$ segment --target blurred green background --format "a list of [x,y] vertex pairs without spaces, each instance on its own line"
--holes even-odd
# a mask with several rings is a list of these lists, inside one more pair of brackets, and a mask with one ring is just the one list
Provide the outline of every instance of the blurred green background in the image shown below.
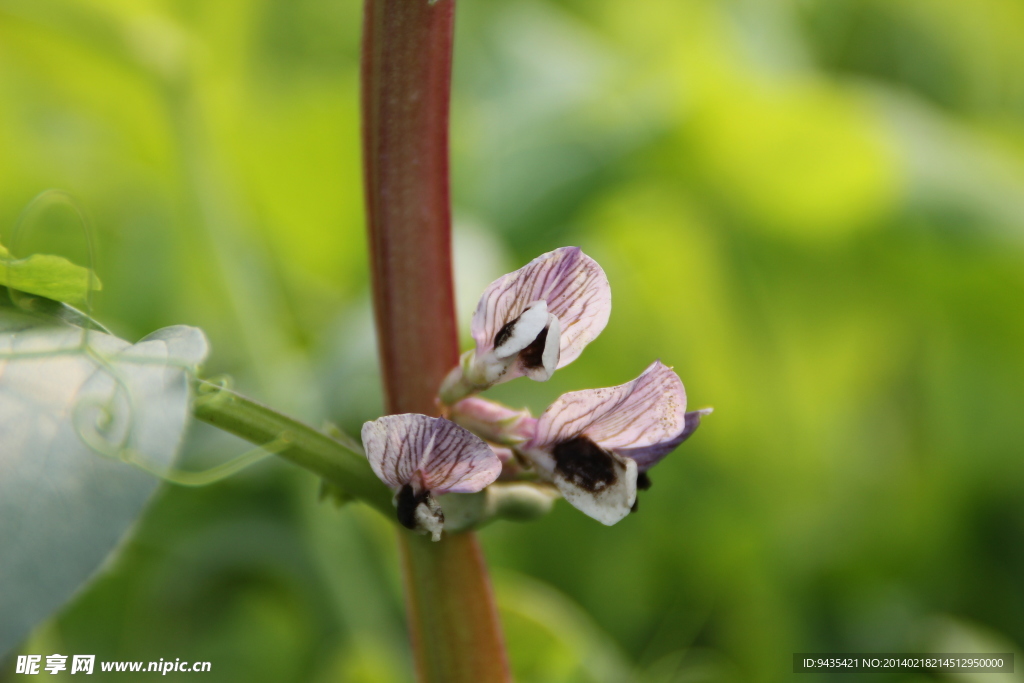
[[[1013,651],[1024,642],[1024,7],[1017,0],[459,0],[453,126],[457,280],[463,324],[487,282],[551,248],[576,243],[605,266],[615,295],[610,325],[582,357],[545,385],[519,380],[493,392],[504,401],[540,411],[562,391],[626,382],[657,357],[677,368],[694,406],[716,407],[696,436],[657,469],[638,514],[606,529],[561,502],[551,516],[533,525],[496,524],[481,533],[494,573],[516,676],[522,682],[789,681],[794,651]],[[95,315],[129,340],[174,322],[204,327],[214,346],[208,373],[230,373],[241,390],[315,423],[329,418],[351,432],[381,411],[369,306],[358,144],[357,71],[360,7],[356,0],[0,0],[0,234],[6,244],[23,207],[47,187],[68,190],[93,219],[103,291],[95,300]],[[268,462],[204,490],[165,487],[117,561],[55,619],[36,630],[24,652],[94,653],[102,660],[211,660],[205,680],[387,683],[411,680],[392,530],[373,511],[317,503],[314,477],[279,462]],[[88,261],[75,213],[59,206],[27,216],[18,252],[49,251]],[[197,425],[185,456],[191,466],[220,462],[248,446]],[[912,675],[871,675],[873,681],[954,680]],[[19,679],[5,662],[0,681]],[[810,674],[800,680],[854,680]]]

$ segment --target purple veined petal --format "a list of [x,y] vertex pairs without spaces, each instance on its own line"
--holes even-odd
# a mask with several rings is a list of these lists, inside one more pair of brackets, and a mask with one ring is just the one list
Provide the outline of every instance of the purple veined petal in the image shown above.
[[636,380],[613,387],[577,391],[562,395],[538,419],[536,436],[526,447],[530,449],[549,449],[558,444],[584,435],[603,449],[617,451],[654,446],[675,439],[685,427],[686,394],[682,382],[673,370],[656,360]]
[[[576,247],[564,247],[541,255],[519,270],[496,279],[483,293],[472,321],[472,332],[476,345],[476,355],[481,357],[502,347],[499,337],[506,326],[524,314],[529,306],[539,301],[545,302],[548,313],[556,317],[559,323],[557,367],[563,367],[577,358],[585,346],[598,336],[607,324],[611,307],[610,287],[605,273],[596,262]],[[511,379],[511,372],[501,379]]]
[[618,449],[617,452],[636,461],[639,473],[645,472],[655,465],[690,437],[700,425],[701,418],[713,412],[712,407],[685,413],[685,425],[682,431],[675,437],[667,441],[645,447]]
[[398,491],[409,484],[416,495],[425,490],[437,495],[448,493],[472,493],[481,490],[493,482],[501,472],[501,463],[495,453],[483,440],[450,421],[418,414],[403,414],[387,416],[363,424],[362,437],[368,460],[376,475],[391,488]]
[[600,266],[576,247],[566,247],[544,254],[520,269],[498,279],[485,290],[474,315],[472,327],[476,347],[462,356],[458,365],[445,377],[439,390],[439,398],[446,406],[499,383],[523,376],[539,381],[547,381],[556,370],[578,357],[584,347],[602,331],[608,321],[611,303],[608,280]]

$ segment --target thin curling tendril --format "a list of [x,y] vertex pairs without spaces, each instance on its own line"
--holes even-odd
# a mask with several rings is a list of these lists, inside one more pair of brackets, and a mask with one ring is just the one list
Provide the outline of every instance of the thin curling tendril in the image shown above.
[[[166,482],[182,486],[197,487],[206,486],[220,481],[285,450],[294,442],[291,433],[283,432],[270,442],[254,448],[211,468],[198,471],[185,470],[173,467],[159,468],[147,462],[144,454],[137,450],[124,446],[130,441],[132,424],[130,399],[122,403],[128,411],[124,433],[114,442],[103,435],[117,429],[119,414],[117,408],[119,390],[131,394],[127,384],[108,361],[103,366],[110,374],[116,386],[108,399],[78,400],[73,413],[75,431],[83,443],[98,455],[130,464]],[[197,380],[190,368],[182,364],[161,363],[183,369],[188,382],[204,388],[211,387],[195,400],[206,403],[224,401],[229,390],[230,377],[225,375],[209,380]],[[87,425],[80,419],[83,411],[91,406],[99,412]],[[147,359],[129,359],[144,363]],[[148,359],[154,363],[159,362],[154,359]]]
[[[112,386],[105,396],[81,396],[76,400],[71,412],[73,428],[80,441],[99,456],[132,465],[168,483],[193,487],[206,486],[220,481],[287,449],[294,439],[286,431],[270,442],[245,452],[209,469],[192,471],[175,468],[158,468],[147,462],[144,454],[126,446],[131,440],[134,424],[131,412],[131,390],[123,375],[110,357],[93,347],[84,334],[81,343],[70,347],[40,351],[0,353],[0,361],[15,360],[34,360],[55,357],[85,355],[98,366],[90,379],[101,373],[110,379]],[[183,381],[200,388],[196,403],[222,402],[230,396],[231,378],[225,375],[199,381],[191,365],[173,360],[133,356],[127,352],[117,358],[118,362],[176,368],[184,373]]]
[[205,470],[197,471],[189,471],[173,468],[163,471],[159,471],[151,467],[133,450],[127,448],[122,460],[166,481],[178,485],[190,487],[202,487],[218,482],[283,451],[293,444],[293,436],[285,431],[271,442],[245,452],[221,464]]

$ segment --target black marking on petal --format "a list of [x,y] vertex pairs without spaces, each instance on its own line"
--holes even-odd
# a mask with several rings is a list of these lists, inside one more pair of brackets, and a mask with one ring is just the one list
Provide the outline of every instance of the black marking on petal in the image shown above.
[[417,527],[415,511],[418,506],[429,498],[429,491],[424,491],[419,494],[415,494],[410,484],[405,484],[399,492],[396,498],[397,510],[397,517],[399,522],[408,529],[415,530]]
[[522,361],[524,367],[532,369],[536,368],[543,367],[543,354],[548,333],[549,327],[545,327],[531,343],[520,352],[519,356]]
[[571,483],[593,493],[600,491],[616,482],[617,476],[614,457],[585,436],[578,436],[572,439],[556,444],[552,450],[555,461],[555,470]]
[[507,323],[499,330],[494,339],[494,348],[499,348],[512,336],[515,327],[521,316],[521,315]]
[[639,472],[637,479],[637,489],[646,491],[651,488],[652,483],[647,472]]

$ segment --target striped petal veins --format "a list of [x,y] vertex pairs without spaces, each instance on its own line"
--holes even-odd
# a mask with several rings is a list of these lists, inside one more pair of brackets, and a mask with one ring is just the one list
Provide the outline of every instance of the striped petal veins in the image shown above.
[[501,463],[495,453],[483,440],[448,420],[416,414],[403,414],[383,417],[363,425],[362,438],[367,457],[375,474],[396,493],[394,501],[399,521],[408,528],[424,533],[430,533],[435,541],[440,539],[445,517],[433,496],[449,493],[473,493],[481,490],[493,482],[501,472]]
[[577,247],[563,247],[539,256],[522,268],[497,279],[483,293],[471,323],[478,358],[495,350],[502,330],[522,316],[536,302],[545,302],[547,314],[558,319],[560,326],[557,336],[558,358],[555,368],[563,367],[577,358],[585,346],[595,339],[608,323],[611,307],[610,287],[606,275],[599,265]]
[[553,482],[569,502],[591,517],[610,525],[625,517],[635,506],[637,488],[649,485],[646,471],[692,434],[705,411],[686,413],[686,395],[682,382],[672,369],[656,361],[634,380],[619,386],[566,393],[554,402],[538,419],[534,438],[522,447],[521,451],[541,474]]
[[441,392],[442,400],[449,404],[469,394],[518,377],[527,376],[537,381],[547,381],[557,368],[563,367],[577,358],[585,346],[595,339],[607,324],[611,307],[610,287],[605,273],[596,262],[577,247],[563,247],[539,256],[524,267],[498,278],[483,292],[472,321],[472,333],[476,348],[465,355],[461,364],[447,378]]

